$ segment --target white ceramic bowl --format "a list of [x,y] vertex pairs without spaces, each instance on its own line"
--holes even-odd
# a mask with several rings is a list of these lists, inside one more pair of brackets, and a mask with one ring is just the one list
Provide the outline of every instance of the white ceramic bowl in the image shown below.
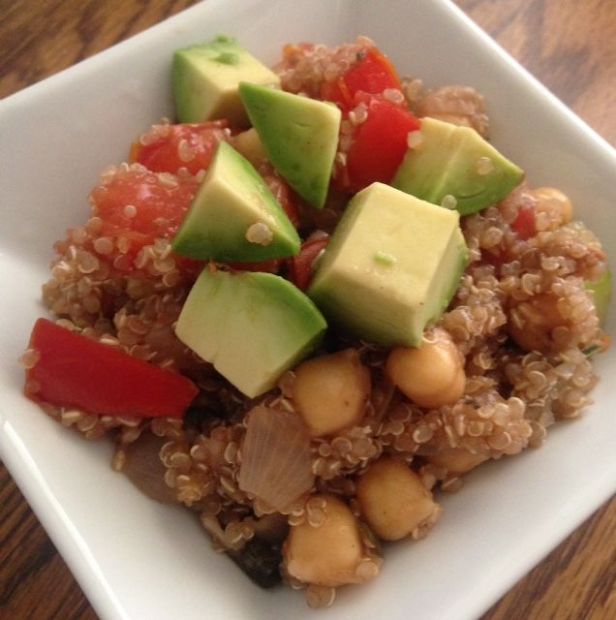
[[[191,513],[147,500],[109,466],[111,449],[105,442],[89,443],[47,418],[21,394],[24,375],[17,364],[35,318],[44,313],[39,297],[54,241],[70,226],[85,220],[88,193],[103,166],[124,160],[130,140],[163,115],[171,115],[169,68],[173,49],[223,33],[232,34],[267,63],[275,60],[282,42],[304,40],[340,43],[364,33],[377,41],[403,72],[423,77],[428,86],[455,82],[473,85],[488,97],[495,145],[527,170],[531,183],[558,186],[571,196],[581,217],[602,236],[616,272],[616,229],[612,222],[616,193],[616,157],[612,149],[505,54],[460,11],[444,0],[390,0],[386,3],[366,0],[209,0],[99,55],[1,102],[0,270],[3,280],[0,309],[0,446],[4,461],[101,617],[107,619],[278,618],[428,619],[470,618],[480,614],[616,489],[616,426],[612,420],[616,399],[613,385],[604,380],[595,391],[595,403],[580,420],[553,428],[544,448],[486,466],[470,476],[463,492],[443,499],[444,517],[432,534],[420,544],[402,543],[388,548],[382,576],[367,586],[344,589],[333,608],[315,613],[307,608],[301,595],[288,590],[264,591],[253,585],[228,559],[211,551],[209,542]],[[616,347],[596,361],[604,378],[616,370]],[[608,325],[614,325],[613,306]]]

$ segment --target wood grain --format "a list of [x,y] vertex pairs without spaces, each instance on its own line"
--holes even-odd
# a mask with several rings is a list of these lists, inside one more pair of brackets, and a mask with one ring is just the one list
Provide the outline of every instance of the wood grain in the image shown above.
[[[457,0],[457,4],[580,116],[616,146],[616,3],[612,0]],[[0,0],[0,97],[4,97],[100,51],[195,3],[191,0],[83,0],[74,3],[63,0]],[[616,617],[616,499],[611,500],[523,579],[486,614],[481,620],[607,620]],[[4,467],[0,464],[0,618],[42,620],[59,619],[92,620],[97,617]]]

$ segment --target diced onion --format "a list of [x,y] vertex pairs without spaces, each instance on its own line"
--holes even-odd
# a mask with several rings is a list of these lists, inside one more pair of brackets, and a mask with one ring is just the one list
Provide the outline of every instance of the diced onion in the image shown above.
[[310,440],[308,433],[297,415],[288,412],[257,405],[248,415],[247,431],[242,448],[242,460],[239,476],[239,486],[243,491],[253,494],[273,509],[280,512],[312,488],[314,481],[311,465]]

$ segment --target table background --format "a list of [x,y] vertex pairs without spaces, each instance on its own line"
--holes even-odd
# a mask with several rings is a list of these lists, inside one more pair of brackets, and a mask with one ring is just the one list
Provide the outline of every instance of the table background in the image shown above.
[[[616,146],[616,0],[456,0],[457,4],[531,72],[608,141]],[[0,0],[0,99],[104,49],[194,4],[196,0]],[[481,620],[594,620],[616,618],[616,499],[610,501],[567,539],[493,607]],[[0,618],[42,620],[95,620],[96,615],[6,470],[0,462]]]

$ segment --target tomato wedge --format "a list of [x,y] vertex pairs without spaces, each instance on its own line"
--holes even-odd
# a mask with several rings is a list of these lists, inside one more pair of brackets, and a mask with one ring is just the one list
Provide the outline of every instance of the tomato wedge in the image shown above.
[[[101,236],[109,238],[113,242],[104,257],[117,268],[126,271],[134,270],[133,260],[143,246],[153,244],[157,238],[170,239],[175,235],[189,207],[198,188],[198,184],[194,177],[183,179],[171,177],[165,179],[162,175],[134,167],[125,170],[120,170],[110,179],[93,189],[90,197],[95,213],[102,221]],[[126,255],[126,260],[116,261],[115,259]]]
[[321,98],[335,103],[345,112],[351,111],[355,104],[355,95],[359,92],[374,94],[379,94],[388,89],[401,89],[401,82],[393,65],[386,56],[376,48],[372,48],[363,54],[362,58],[341,76],[334,80],[323,82],[321,89]]
[[356,192],[376,181],[387,183],[391,180],[401,163],[408,148],[408,133],[420,129],[420,122],[408,109],[377,96],[372,96],[367,101],[367,116],[365,121],[357,126],[353,134],[353,141],[348,152],[346,171],[349,187]]
[[511,227],[513,231],[517,233],[518,237],[523,240],[529,239],[537,234],[536,225],[535,213],[533,208],[528,206],[522,206],[519,210],[515,220],[512,222]]
[[299,254],[289,260],[289,275],[290,279],[300,290],[305,291],[309,285],[313,275],[313,263],[322,250],[326,247],[329,241],[329,236],[310,239],[303,243]]
[[209,167],[219,142],[227,139],[229,134],[225,130],[228,124],[224,119],[211,122],[195,124],[158,125],[143,136],[139,142],[133,144],[130,155],[130,160],[141,164],[153,172],[166,172],[177,174],[180,168],[185,168],[193,175]]
[[124,352],[63,328],[46,319],[38,319],[34,325],[29,346],[38,353],[39,359],[33,367],[27,370],[27,386],[33,386],[34,394],[27,394],[38,400],[58,406],[76,407],[90,413],[119,416],[123,415],[144,418],[166,416],[180,418],[198,393],[197,387],[188,379],[176,373],[156,367],[133,357]]

